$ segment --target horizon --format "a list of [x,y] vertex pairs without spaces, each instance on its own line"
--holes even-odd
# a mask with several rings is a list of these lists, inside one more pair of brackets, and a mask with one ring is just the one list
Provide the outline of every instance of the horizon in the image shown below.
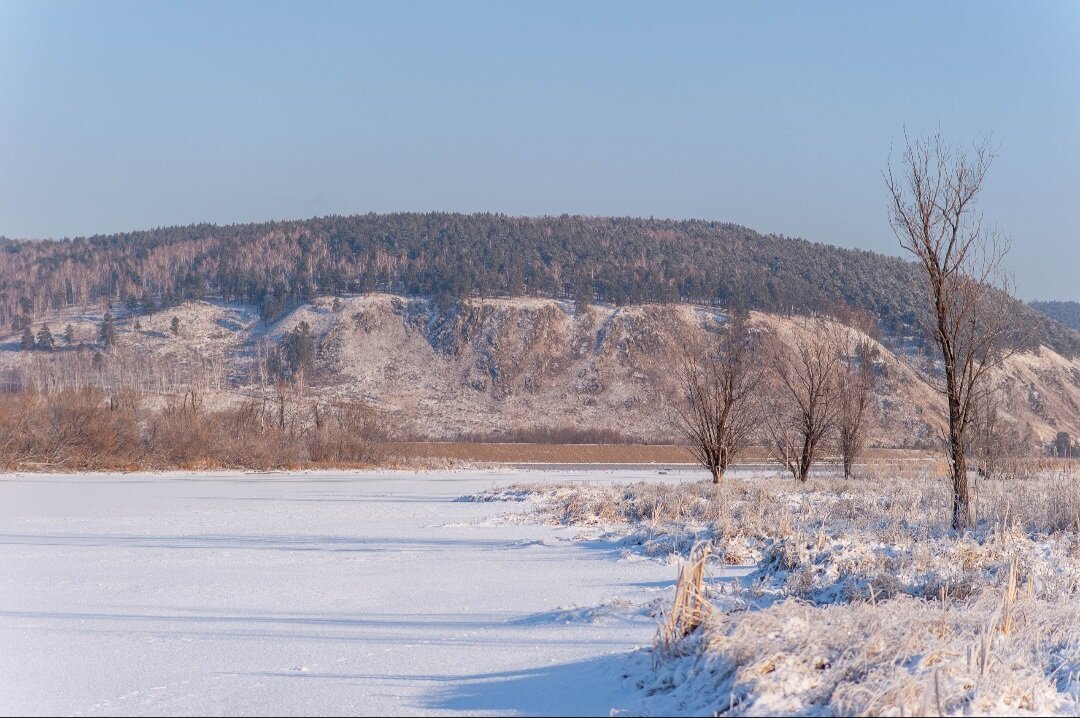
[[1022,300],[1079,300],[1073,276],[1080,263],[1080,133],[1075,132],[1080,113],[1080,5],[1056,3],[849,6],[835,3],[683,6],[682,12],[647,4],[504,6],[489,3],[341,5],[109,3],[75,4],[0,2],[0,90],[8,100],[0,114],[0,235],[15,239],[62,239],[207,223],[221,226],[373,213],[428,212],[492,213],[515,217],[562,216],[659,218],[736,224],[764,234],[906,258],[889,229],[881,171],[901,145],[904,127],[915,136],[939,130],[952,145],[967,145],[990,134],[998,153],[979,208],[1014,244],[1006,261]]

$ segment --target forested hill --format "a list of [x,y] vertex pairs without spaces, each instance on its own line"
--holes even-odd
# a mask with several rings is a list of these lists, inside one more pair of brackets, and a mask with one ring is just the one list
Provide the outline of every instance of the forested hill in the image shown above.
[[[20,323],[62,306],[112,299],[143,310],[209,295],[257,304],[264,319],[273,319],[294,303],[322,294],[379,290],[428,295],[448,303],[460,297],[533,294],[621,304],[707,302],[782,313],[853,312],[875,316],[883,332],[913,335],[924,300],[923,286],[913,264],[894,257],[758,233],[741,226],[715,222],[569,216],[527,218],[488,214],[409,214],[333,216],[308,220],[222,226],[204,224],[59,241],[0,241],[0,323]],[[1080,353],[1080,335],[1055,322],[1043,322],[1037,339],[1068,355]],[[1035,315],[1032,308],[1018,301],[1015,305],[1018,321]]]
[[1080,303],[1073,301],[1032,301],[1031,306],[1046,316],[1075,330],[1080,331]]

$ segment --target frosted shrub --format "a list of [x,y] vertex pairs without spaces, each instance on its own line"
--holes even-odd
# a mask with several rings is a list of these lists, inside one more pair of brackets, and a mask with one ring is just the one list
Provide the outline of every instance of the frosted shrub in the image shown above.
[[[622,537],[625,545],[648,555],[685,555],[697,544],[697,557],[708,551],[713,579],[694,592],[712,609],[686,636],[664,629],[652,661],[654,671],[639,682],[661,712],[738,715],[785,714],[845,715],[1077,714],[1080,704],[1080,483],[1030,472],[1022,479],[978,480],[973,487],[976,528],[959,534],[950,529],[949,488],[943,480],[913,474],[893,481],[882,475],[860,480],[813,480],[804,485],[780,479],[729,479],[719,486],[708,483],[555,486],[533,485],[508,488],[509,494],[530,496],[539,519],[557,523],[594,525]],[[755,571],[744,584],[723,579],[724,566],[755,564]]]

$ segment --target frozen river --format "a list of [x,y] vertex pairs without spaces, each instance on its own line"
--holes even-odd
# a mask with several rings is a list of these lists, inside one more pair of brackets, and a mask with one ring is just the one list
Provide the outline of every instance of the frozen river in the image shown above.
[[608,714],[613,709],[633,709],[634,690],[621,676],[631,649],[651,643],[657,626],[646,607],[658,599],[669,600],[676,566],[626,555],[612,543],[581,538],[582,530],[499,520],[522,504],[457,502],[459,496],[498,485],[524,481],[618,481],[701,478],[696,474],[639,469],[520,471],[213,474],[0,475],[0,713],[73,715],[118,714]]

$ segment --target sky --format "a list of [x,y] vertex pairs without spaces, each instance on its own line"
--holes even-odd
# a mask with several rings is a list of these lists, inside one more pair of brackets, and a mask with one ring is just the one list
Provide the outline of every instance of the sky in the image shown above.
[[903,137],[940,131],[949,142],[969,145],[990,136],[998,152],[981,199],[985,219],[1012,240],[1007,263],[1022,299],[1080,299],[1080,2],[711,2],[556,2],[304,3],[0,2],[0,237],[60,238],[205,221],[225,223],[384,211],[494,211],[513,215],[574,214],[714,219],[819,242],[900,254],[888,224],[882,170],[902,153]]

